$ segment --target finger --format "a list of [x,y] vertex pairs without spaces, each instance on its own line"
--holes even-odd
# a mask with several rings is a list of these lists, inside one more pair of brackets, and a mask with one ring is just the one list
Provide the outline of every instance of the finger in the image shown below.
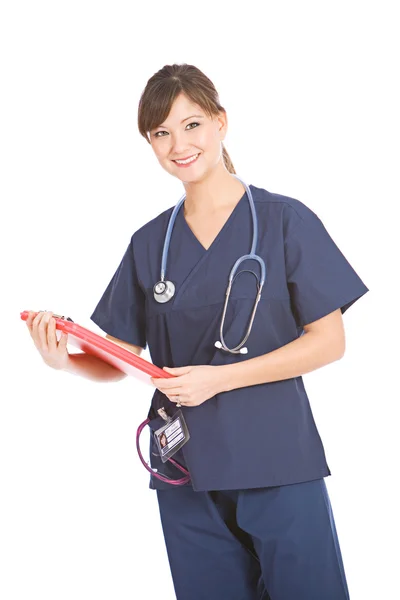
[[33,323],[37,322],[35,323],[37,324],[42,319],[45,314],[45,311],[40,311],[36,313],[36,314],[33,318]]
[[152,382],[158,387],[162,387],[164,389],[171,389],[176,387],[180,387],[183,385],[180,380],[180,378],[179,377],[179,382],[178,384],[177,378],[169,379],[156,378],[152,378]]
[[177,394],[166,394],[167,398],[168,398],[172,401],[170,402],[177,402],[181,403],[184,402],[188,402],[189,398],[190,397],[186,394],[179,393]]
[[188,403],[188,399],[185,398],[180,395],[169,395],[167,396],[170,401],[176,404],[180,404],[185,405]]
[[26,324],[30,330],[32,324],[33,318],[33,313],[32,311],[28,311],[28,315],[26,320]]
[[60,340],[58,343],[58,346],[63,352],[67,346],[68,339],[68,335],[66,332],[62,332]]
[[34,317],[34,315],[33,311],[29,311],[28,314],[26,321],[26,324],[30,334],[32,337],[32,325]]
[[175,368],[167,367],[163,367],[163,370],[172,374],[172,375],[179,376],[189,373],[193,368],[193,366],[187,366],[183,367],[173,367]]
[[38,331],[40,343],[43,350],[47,352],[48,350],[48,341],[47,337],[48,325],[49,320],[52,313],[46,312],[41,320],[38,326]]
[[173,398],[171,398],[170,401],[175,404],[179,409],[180,406],[184,406],[187,404],[181,398],[180,400]]
[[181,395],[183,395],[182,388],[171,388],[173,389],[163,390],[162,388],[158,388],[160,392],[161,392],[168,396]]
[[41,344],[39,330],[40,323],[43,318],[45,314],[43,311],[39,311],[33,319],[32,324],[32,330],[31,328],[33,338],[36,346],[39,348]]
[[47,334],[48,346],[50,352],[55,352],[58,346],[58,345],[56,333],[56,322],[55,318],[51,316],[49,319]]

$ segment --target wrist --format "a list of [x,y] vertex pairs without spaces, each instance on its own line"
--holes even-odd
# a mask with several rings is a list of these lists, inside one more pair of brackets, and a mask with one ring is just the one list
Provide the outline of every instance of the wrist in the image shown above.
[[217,393],[228,392],[235,388],[233,377],[232,365],[227,365],[221,365],[217,366],[218,371],[218,375],[217,380],[218,389]]

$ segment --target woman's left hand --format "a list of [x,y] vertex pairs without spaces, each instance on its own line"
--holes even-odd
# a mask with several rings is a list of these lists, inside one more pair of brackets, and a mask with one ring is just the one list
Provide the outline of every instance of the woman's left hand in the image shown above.
[[186,406],[198,406],[218,393],[222,391],[221,384],[221,373],[217,366],[203,365],[197,365],[174,368],[164,367],[164,370],[176,376],[172,378],[151,378],[151,382],[164,394],[168,397],[170,401]]

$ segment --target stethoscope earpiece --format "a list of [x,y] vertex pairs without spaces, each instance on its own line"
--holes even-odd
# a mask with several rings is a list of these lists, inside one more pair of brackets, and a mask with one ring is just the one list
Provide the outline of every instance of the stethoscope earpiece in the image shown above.
[[[224,349],[222,344],[220,341],[216,341],[214,345],[215,345],[216,348],[221,349],[223,348],[223,349],[230,352],[234,352],[232,350],[225,348]],[[243,355],[248,353],[248,350],[246,346],[235,352],[233,353],[238,353],[243,354]]]
[[[265,279],[265,264],[262,258],[255,254],[257,244],[258,230],[257,218],[254,203],[250,189],[245,182],[240,179],[237,175],[231,174],[244,185],[249,202],[252,216],[253,226],[253,239],[250,254],[241,257],[237,260],[230,273],[220,330],[220,336],[222,341],[215,342],[215,347],[234,354],[247,354],[249,350],[245,347],[241,347],[247,340],[251,331],[256,309],[261,296],[261,292]],[[234,348],[228,348],[224,342],[223,331],[225,316],[229,297],[234,277],[238,267],[245,260],[253,259],[259,263],[261,270],[261,280],[258,286],[258,293],[254,303],[249,326],[244,339]],[[166,303],[175,295],[175,286],[172,282],[164,280],[166,268],[167,258],[172,231],[178,212],[186,197],[185,193],[173,209],[168,225],[163,250],[161,266],[161,280],[154,285],[153,290],[154,299],[160,303]]]

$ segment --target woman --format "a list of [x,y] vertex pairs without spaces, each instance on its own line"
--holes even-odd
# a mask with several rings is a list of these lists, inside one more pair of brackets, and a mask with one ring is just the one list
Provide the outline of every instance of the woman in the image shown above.
[[[185,193],[179,204],[163,212],[134,233],[126,252],[91,317],[109,338],[139,354],[148,344],[153,362],[176,377],[152,380],[156,388],[149,413],[151,429],[156,433],[165,423],[160,408],[173,420],[179,405],[191,436],[174,455],[174,460],[189,471],[190,481],[183,485],[169,485],[183,475],[171,461],[162,462],[154,435],[150,444],[151,464],[164,479],[151,475],[150,487],[157,490],[161,519],[177,600],[258,600],[341,600],[349,597],[333,515],[324,478],[331,475],[301,376],[341,358],[346,350],[342,314],[368,290],[329,235],[319,218],[302,202],[247,184],[238,178],[223,143],[227,130],[227,116],[211,81],[193,65],[166,66],[150,78],[139,102],[138,129],[150,144],[162,168],[183,182]],[[65,337],[57,343],[52,313],[40,313],[26,322],[33,338],[47,365],[96,379],[121,379],[125,375],[93,356],[67,354]],[[224,306],[229,275],[233,281],[228,306]],[[244,256],[235,273],[231,268]]]

